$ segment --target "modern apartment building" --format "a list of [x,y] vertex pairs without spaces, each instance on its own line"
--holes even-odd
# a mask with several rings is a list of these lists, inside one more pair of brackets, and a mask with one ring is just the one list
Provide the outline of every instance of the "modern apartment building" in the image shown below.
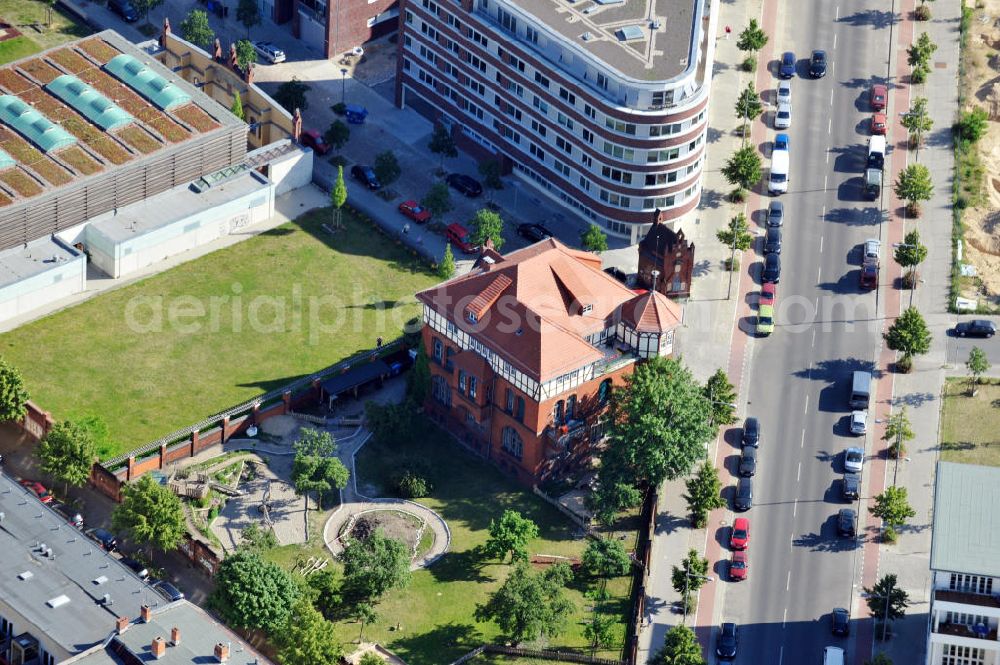
[[1000,642],[997,635],[1000,622],[1000,510],[1000,468],[939,462],[937,467],[930,566],[932,585],[926,661],[928,665],[1000,665]]
[[672,354],[674,333],[681,320],[681,307],[658,292],[631,290],[602,271],[599,256],[571,249],[552,238],[504,256],[487,248],[472,271],[416,295],[423,304],[423,342],[431,364],[431,390],[426,411],[472,449],[526,483],[534,483],[588,460],[591,445],[602,439],[601,419],[613,386],[621,385],[639,359]]
[[457,142],[481,159],[498,159],[504,172],[512,171],[542,191],[614,234],[637,241],[658,221],[676,226],[699,202],[707,123],[707,106],[714,45],[711,0],[658,0],[647,2],[612,0],[402,0],[396,97],[399,107],[409,107],[450,128]]

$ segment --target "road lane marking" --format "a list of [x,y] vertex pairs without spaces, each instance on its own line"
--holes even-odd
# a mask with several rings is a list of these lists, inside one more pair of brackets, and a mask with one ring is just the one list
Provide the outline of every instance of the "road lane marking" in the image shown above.
[[819,253],[822,253],[823,251],[824,238],[822,235],[820,238],[820,242]]
[[[828,123],[828,134],[833,132],[832,131],[832,119],[831,117]],[[833,98],[832,100],[833,95],[831,90],[831,105],[832,107]]]
[[821,282],[821,267],[822,266],[818,267],[817,279],[817,283]]
[[[834,96],[834,92],[831,88],[830,95],[830,105],[833,106]],[[832,117],[830,120],[831,124],[832,122]]]
[[814,349],[815,346],[816,332],[815,328],[812,333],[812,340],[811,345]]
[[790,588],[790,571],[788,571],[786,581],[786,590],[787,592]]
[[805,400],[804,413],[804,414],[808,414],[809,394],[806,394]]
[[838,36],[835,32],[833,42],[833,49],[835,50],[837,47],[837,36]]
[[801,470],[801,462],[798,463],[797,474],[797,482],[800,482]]
[[787,608],[788,607],[784,608],[782,626],[784,629],[787,619]]
[[836,7],[835,19],[838,20],[839,20],[839,6]]
[[797,513],[797,499],[795,499],[793,503],[793,517],[795,517]]
[[780,647],[778,665],[782,665],[783,657],[783,646]]
[[804,448],[805,429],[803,427],[800,443],[800,448]]
[[[824,179],[824,192],[827,191],[828,191],[828,176],[825,176]],[[825,212],[824,215],[825,217]]]

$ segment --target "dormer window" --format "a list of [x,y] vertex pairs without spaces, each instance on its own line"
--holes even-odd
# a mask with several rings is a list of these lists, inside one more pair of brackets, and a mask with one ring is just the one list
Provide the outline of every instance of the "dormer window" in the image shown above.
[[586,314],[591,312],[594,306],[590,304],[586,304],[582,306],[582,314]]
[[466,317],[471,323],[475,323],[479,320],[475,312],[471,310],[466,310]]

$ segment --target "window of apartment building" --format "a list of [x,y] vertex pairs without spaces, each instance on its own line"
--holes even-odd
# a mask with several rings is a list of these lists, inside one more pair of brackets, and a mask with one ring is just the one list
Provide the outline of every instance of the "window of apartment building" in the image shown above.
[[587,167],[592,168],[593,163],[592,159],[589,155],[583,154],[581,156],[581,163]]
[[677,171],[670,171],[672,172],[647,174],[645,177],[645,186],[651,186],[662,185],[674,182],[677,180]]
[[513,415],[515,419],[519,422],[523,422],[525,411],[525,399],[517,395],[516,400],[515,409]]
[[526,30],[525,34],[527,41],[533,44],[537,45],[538,41],[538,31],[534,28],[530,26],[526,26]]
[[577,399],[576,395],[571,395],[566,401],[566,419],[570,420],[574,419],[576,408]]
[[576,99],[575,95],[563,87],[560,87],[560,98],[567,102],[571,105],[575,105]]
[[434,338],[432,343],[433,349],[432,354],[432,358],[439,363],[441,363],[443,359],[443,344],[440,339]]
[[971,626],[980,623],[988,626],[988,618],[984,616],[980,615],[965,613],[948,611],[946,612],[945,623],[950,624],[957,624]]
[[508,53],[507,58],[508,65],[513,68],[523,73],[525,70],[525,63],[518,58]]
[[446,378],[436,375],[432,377],[432,396],[435,401],[445,406],[451,406],[451,394]]
[[573,131],[574,125],[572,119],[560,112],[557,115],[557,122],[568,129]]
[[418,71],[418,77],[420,81],[424,82],[428,87],[434,87],[436,82],[433,77],[422,70]]
[[699,137],[689,143],[688,146],[688,150],[689,152],[695,150],[695,148],[699,145],[701,141],[701,137]]
[[507,387],[506,391],[506,395],[505,410],[508,414],[512,414],[514,410],[515,394],[513,390]]
[[579,176],[579,184],[582,189],[589,192],[591,188],[591,182],[583,176]]
[[611,379],[604,379],[599,386],[597,396],[599,404],[603,405],[607,403],[610,398],[612,383]]
[[422,6],[426,9],[430,10],[433,14],[438,14],[439,10],[438,5],[430,0],[422,0]]
[[668,91],[664,91],[654,92],[652,96],[652,107],[661,107],[673,105],[674,93],[673,89]]
[[596,112],[594,108],[588,104],[584,104],[584,114],[592,119],[596,119]]
[[584,128],[582,131],[582,136],[584,140],[593,145],[594,139],[594,134],[589,130]]
[[485,74],[487,67],[486,62],[482,60],[476,56],[470,55],[469,61],[471,65],[475,67]]
[[547,114],[548,110],[548,105],[542,100],[539,97],[535,96],[533,98],[533,106],[544,114]]
[[554,425],[558,426],[563,424],[565,415],[564,408],[565,410],[565,404],[563,400],[558,400],[555,404],[553,408],[553,421]]
[[466,391],[466,374],[464,370],[459,370],[458,377],[458,391],[464,394]]
[[672,148],[667,150],[652,150],[647,153],[647,163],[657,163],[669,161],[675,159],[679,156],[679,148]]
[[600,195],[601,200],[607,202],[612,205],[617,207],[626,208],[626,209],[630,207],[630,197],[625,196],[602,189]]
[[537,121],[533,119],[531,122],[531,127],[534,132],[543,137],[545,137],[547,133],[547,128],[541,124]]
[[477,377],[469,375],[468,378],[468,395],[471,399],[475,399],[477,396],[478,381]]
[[597,86],[603,89],[607,90],[609,81],[608,76],[601,72],[597,72],[596,79]]
[[407,10],[405,13],[405,23],[409,25],[412,25],[413,21],[413,15],[411,11]]
[[516,144],[520,144],[521,140],[520,134],[511,128],[503,125],[494,119],[494,127],[500,135]]
[[949,589],[959,591],[987,595],[991,595],[993,588],[993,578],[984,576],[971,575],[956,573],[950,574]]
[[566,140],[560,136],[556,136],[556,144],[558,148],[559,148],[568,154],[572,154],[572,145]]
[[433,64],[437,64],[437,59],[436,54],[432,51],[428,49],[423,45],[420,45],[419,50],[420,55],[429,62]]
[[682,123],[671,123],[673,124],[655,125],[650,126],[649,135],[652,137],[667,136],[678,133],[682,130]]
[[487,38],[481,33],[473,29],[470,29],[471,35],[472,40],[476,43],[480,44],[483,48],[488,48],[489,43]]
[[602,175],[606,178],[610,179],[614,181],[626,184],[631,184],[632,180],[632,173],[613,168],[606,166],[602,167]]
[[600,441],[604,436],[604,424],[602,420],[599,420],[591,426],[590,431],[590,441],[593,443]]
[[604,153],[623,160],[630,162],[634,160],[634,151],[632,148],[628,148],[605,141],[603,147]]
[[690,174],[695,171],[698,167],[700,163],[701,159],[700,158],[694,162],[690,164],[686,167],[686,174]]
[[463,32],[461,23],[455,15],[449,13],[445,13],[446,18],[446,22],[454,28],[459,32]]
[[429,39],[433,41],[437,41],[437,30],[425,23],[421,23],[421,32],[426,35]]
[[515,429],[509,426],[505,426],[502,431],[502,449],[507,453],[520,460],[523,456],[523,441]]
[[568,179],[570,176],[570,168],[565,164],[557,160],[553,160],[553,165],[556,171]]
[[550,80],[539,72],[537,70],[534,74],[534,78],[535,82],[541,85],[546,88],[549,88],[550,84]]
[[939,665],[982,665],[985,663],[986,653],[985,649],[976,648],[951,644],[942,644],[943,655]]
[[529,152],[540,161],[544,161],[545,157],[545,152],[538,146],[534,143],[530,143]]
[[403,61],[403,67],[404,71],[410,71],[411,67],[411,62],[408,58]]
[[471,79],[467,79],[466,83],[467,87],[481,96],[485,96],[485,85],[479,82],[475,81]]
[[636,135],[636,125],[633,123],[628,123],[608,117],[606,120],[606,127],[618,132],[632,135]]
[[455,349],[452,347],[447,347],[445,350],[445,358],[444,365],[445,369],[451,371],[454,367],[453,359],[452,359],[455,354]]
[[517,28],[517,22],[514,16],[502,8],[498,8],[498,20],[501,26],[508,31],[516,34]]
[[668,208],[674,205],[675,201],[675,196],[671,195],[669,196],[644,199],[643,208],[644,210]]

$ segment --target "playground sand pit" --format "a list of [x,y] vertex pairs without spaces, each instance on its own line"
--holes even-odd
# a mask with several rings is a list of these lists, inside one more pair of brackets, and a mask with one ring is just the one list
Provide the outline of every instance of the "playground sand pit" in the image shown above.
[[295,433],[299,427],[299,423],[293,416],[283,415],[280,415],[265,419],[260,425],[260,428],[265,434],[283,439]]
[[346,524],[340,535],[344,537],[344,531],[350,530],[349,538],[364,539],[377,530],[381,530],[384,535],[403,542],[412,553],[417,545],[425,530],[423,521],[415,515],[395,510],[378,510],[359,513],[356,518]]

